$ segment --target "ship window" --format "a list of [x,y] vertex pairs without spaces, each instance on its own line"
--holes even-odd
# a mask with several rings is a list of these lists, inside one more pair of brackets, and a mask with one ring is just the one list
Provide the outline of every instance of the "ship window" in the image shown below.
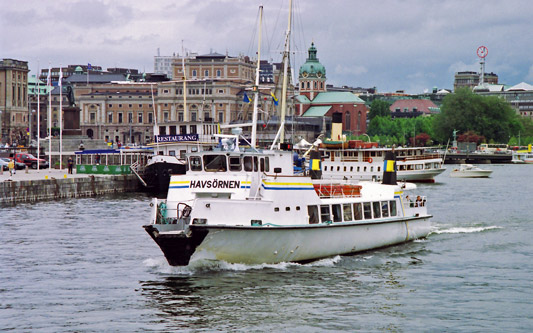
[[290,207],[286,207],[285,209],[286,211],[290,211]]
[[365,166],[363,171],[366,172],[367,171],[367,167]]
[[396,206],[396,202],[395,200],[391,200],[390,203],[390,215],[392,216],[396,216],[397,214]]
[[337,166],[337,171],[340,171],[340,166]]
[[347,170],[347,167],[345,165],[344,167],[344,172],[348,171]]
[[320,206],[321,218],[321,222],[324,223],[330,221],[331,221],[330,213],[330,209],[329,205],[322,205]]
[[364,214],[364,218],[367,219],[372,219],[372,214],[371,203],[369,202],[365,202],[363,205]]
[[257,172],[258,170],[258,157],[256,156],[253,157],[254,165],[254,171]]
[[309,224],[315,224],[319,223],[318,216],[318,207],[314,205],[312,206],[307,206],[308,208],[308,212]]
[[384,201],[382,202],[381,203],[381,208],[382,216],[384,217],[388,217],[389,215],[388,205],[388,201]]
[[212,172],[220,171],[223,172],[227,170],[226,158],[225,155],[204,155],[203,159],[205,171]]
[[262,224],[262,220],[251,220],[251,226],[261,226]]
[[371,172],[375,171],[373,170],[374,168],[372,165],[370,168],[370,172]]
[[232,171],[241,171],[241,162],[240,157],[229,157],[229,170]]
[[201,224],[203,225],[207,224],[207,219],[203,218],[194,218],[192,222],[192,224],[199,225],[197,224]]
[[362,208],[361,203],[354,203],[353,206],[354,216],[354,220],[362,220]]
[[360,166],[357,167],[357,172],[360,172]]
[[350,167],[350,172],[353,172],[353,166]]
[[300,206],[296,206],[296,211],[300,211],[301,207],[300,209]]
[[193,171],[202,171],[202,167],[201,158],[197,156],[192,156],[189,158],[190,164],[190,170]]
[[431,169],[431,163],[426,163],[425,165],[425,169]]
[[377,168],[378,173],[379,172],[381,172],[381,168],[379,165]]
[[245,156],[244,159],[244,167],[245,171],[253,171],[253,167],[252,158],[251,156]]
[[275,212],[279,212],[279,207],[275,207],[274,210]]
[[380,202],[373,202],[372,204],[373,208],[374,218],[379,218],[381,217]]
[[332,204],[333,221],[336,222],[342,222],[342,216],[341,205],[339,204],[334,204],[333,206]]
[[260,158],[260,171],[263,172],[265,171],[265,163],[264,158]]
[[350,221],[352,221],[352,213],[351,204],[343,204],[343,214],[344,220],[345,222]]

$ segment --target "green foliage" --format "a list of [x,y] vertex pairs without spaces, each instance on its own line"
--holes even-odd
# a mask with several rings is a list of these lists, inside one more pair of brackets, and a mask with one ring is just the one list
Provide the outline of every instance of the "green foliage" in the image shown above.
[[493,96],[483,96],[475,94],[468,88],[459,89],[454,93],[446,96],[441,107],[441,113],[435,116],[433,124],[434,136],[441,142],[446,142],[449,138],[453,136],[453,130],[463,133],[470,131],[485,137],[488,141],[503,142],[507,142],[511,136],[518,133],[522,128],[519,117],[509,104],[503,99]]
[[374,118],[379,116],[382,117],[387,117],[391,115],[390,108],[390,103],[387,102],[383,100],[374,100],[371,104],[370,109],[369,116],[368,114],[369,120],[373,120]]
[[[433,117],[400,118],[394,119],[387,117],[378,116],[370,121],[367,131],[370,136],[378,136],[380,139],[379,143],[382,145],[405,145],[413,142],[412,138],[420,134],[424,133],[428,135],[429,139],[420,139],[425,144],[432,142],[433,130]],[[419,145],[418,140],[416,145]]]

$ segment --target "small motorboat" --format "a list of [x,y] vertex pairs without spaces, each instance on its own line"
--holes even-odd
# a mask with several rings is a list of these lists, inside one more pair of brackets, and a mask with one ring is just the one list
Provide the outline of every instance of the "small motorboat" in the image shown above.
[[491,175],[492,171],[493,170],[490,170],[482,169],[478,167],[471,164],[461,164],[459,168],[455,168],[451,171],[450,176],[450,177],[457,178],[487,178]]

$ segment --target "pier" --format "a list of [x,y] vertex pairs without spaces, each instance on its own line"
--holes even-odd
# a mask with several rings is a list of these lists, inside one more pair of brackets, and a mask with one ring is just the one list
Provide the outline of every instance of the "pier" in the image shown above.
[[512,154],[489,154],[471,153],[466,152],[464,153],[446,153],[444,160],[444,164],[462,164],[466,163],[473,164],[494,164],[511,163],[512,158]]
[[139,183],[137,177],[132,174],[110,175],[76,174],[68,174],[66,169],[61,170],[53,169],[47,169],[45,170],[17,170],[16,174],[10,176],[9,171],[3,171],[0,175],[0,205],[9,204],[66,198],[89,197],[112,193],[133,192],[139,190]]

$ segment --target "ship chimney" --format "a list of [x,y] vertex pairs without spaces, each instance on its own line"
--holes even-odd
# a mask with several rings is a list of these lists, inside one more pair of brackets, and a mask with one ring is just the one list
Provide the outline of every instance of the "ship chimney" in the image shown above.
[[341,141],[343,140],[342,133],[342,113],[336,112],[332,114],[332,121],[331,136],[331,140],[334,141]]
[[383,179],[382,184],[393,185],[397,185],[397,179],[396,160],[394,151],[394,147],[391,152],[387,151],[385,154],[385,157],[383,169]]

